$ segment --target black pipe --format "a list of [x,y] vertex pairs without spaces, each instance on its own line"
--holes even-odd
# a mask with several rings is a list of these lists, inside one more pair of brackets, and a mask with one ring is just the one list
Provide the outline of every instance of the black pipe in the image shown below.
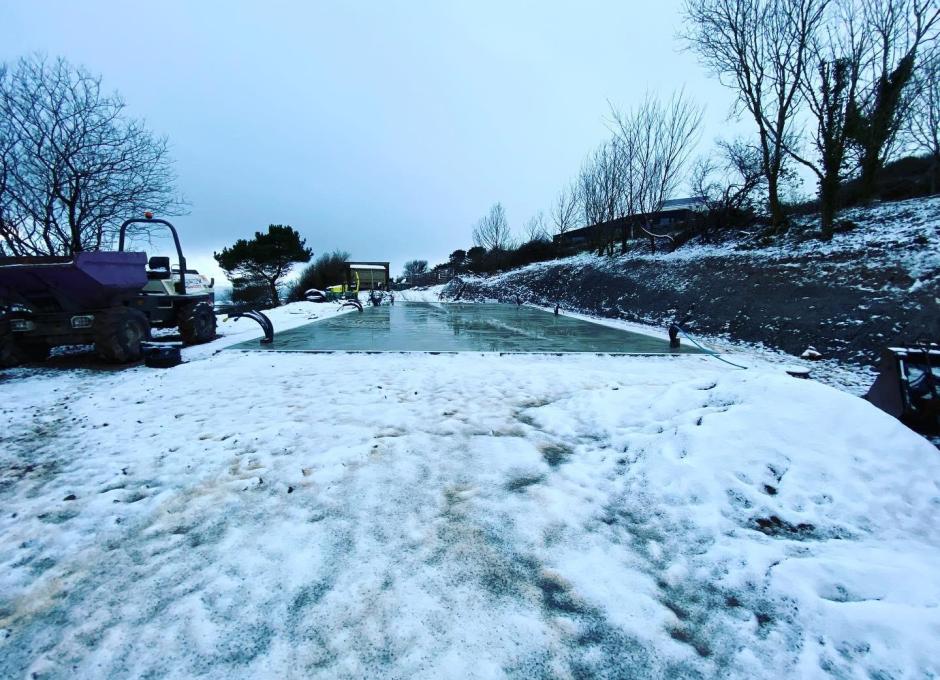
[[272,323],[268,317],[259,311],[252,310],[229,315],[230,319],[236,320],[243,317],[252,319],[260,325],[264,333],[264,337],[260,341],[261,344],[272,344],[274,332]]

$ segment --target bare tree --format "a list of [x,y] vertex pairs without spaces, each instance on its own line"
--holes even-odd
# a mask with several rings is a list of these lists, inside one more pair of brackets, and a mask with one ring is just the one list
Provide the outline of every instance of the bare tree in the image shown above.
[[[12,198],[8,188],[9,180],[15,161],[16,145],[10,135],[6,125],[0,124],[0,256],[7,255],[6,239],[3,235],[7,233],[17,233],[21,230],[20,226],[9,221],[15,219],[16,214],[12,207]],[[6,82],[6,70],[5,64],[0,64],[0,83]]]
[[701,218],[701,236],[707,241],[712,230],[726,227],[741,220],[744,216],[754,211],[757,194],[764,185],[765,181],[759,150],[741,140],[729,142],[718,141],[718,161],[713,154],[699,160],[692,169],[690,175],[690,187],[693,194],[704,199],[708,211]]
[[629,150],[623,145],[618,137],[614,136],[600,145],[585,161],[576,180],[577,198],[583,220],[587,225],[596,225],[592,232],[592,246],[596,248],[599,254],[613,255],[613,242],[616,235],[614,229],[607,223],[631,213],[631,207],[626,173],[631,167],[628,157]]
[[[635,237],[637,228],[649,235],[649,214],[660,210],[664,202],[676,189],[698,137],[703,110],[686,98],[683,92],[679,90],[667,102],[648,94],[639,106],[627,112],[611,107],[614,136],[598,147],[584,162],[572,193],[577,192],[577,200],[585,224],[597,225],[592,232],[593,244],[600,253],[613,254],[614,242],[619,233],[622,252],[626,252],[628,239]],[[560,215],[570,208],[567,195],[561,194],[555,209],[556,226],[561,222]]]
[[936,193],[938,189],[938,172],[940,172],[940,49],[936,49],[924,61],[917,74],[916,95],[908,121],[907,132],[917,149],[927,154],[931,160],[930,193]]
[[641,222],[639,226],[651,240],[651,247],[655,250],[655,235],[651,231],[650,216],[661,210],[664,203],[676,189],[698,140],[703,110],[684,96],[684,92],[679,90],[667,102],[648,94],[640,105],[626,113],[611,107],[624,168],[621,173],[623,184],[622,195],[627,208],[626,214],[636,216]]
[[36,56],[22,59],[0,75],[0,169],[3,173],[0,201],[0,238],[9,252],[16,255],[66,254],[84,250],[94,250],[110,243],[121,220],[149,209],[166,215],[179,214],[183,204],[173,191],[174,177],[165,139],[153,136],[141,122],[124,117],[125,103],[115,94],[102,93],[100,79],[62,59],[49,60]]
[[914,79],[919,49],[925,44],[935,42],[940,24],[940,7],[936,0],[866,0],[862,3],[864,22],[862,29],[871,41],[871,53],[862,72],[862,82],[857,100],[848,113],[848,125],[858,158],[862,198],[874,197],[877,175],[894,150],[899,132],[904,126],[914,94],[910,86]]
[[556,197],[551,209],[551,217],[554,228],[554,232],[557,236],[563,234],[578,226],[579,222],[578,215],[578,194],[576,186],[573,184],[562,188]]
[[584,220],[588,224],[597,224],[612,220],[625,214],[626,208],[623,190],[624,186],[623,174],[625,166],[621,148],[618,140],[614,138],[599,145],[583,164],[577,180],[579,200]]
[[686,0],[684,13],[687,29],[682,36],[690,48],[697,53],[702,63],[726,85],[735,90],[739,107],[748,112],[757,125],[762,164],[767,183],[768,207],[774,232],[786,230],[787,220],[780,197],[780,182],[786,158],[786,145],[792,142],[794,118],[800,104],[801,88],[811,41],[819,28],[829,0]]
[[428,260],[412,260],[405,262],[402,276],[409,281],[413,280],[416,276],[420,276],[428,271]]
[[732,209],[737,210],[754,210],[757,193],[765,183],[759,150],[739,139],[731,142],[717,141],[717,148],[719,161],[715,161],[713,155],[700,159],[691,171],[690,184],[691,191],[697,196],[702,197],[710,210]]
[[507,249],[511,243],[510,231],[504,208],[500,203],[496,203],[490,209],[487,215],[479,220],[473,231],[473,238],[474,244],[491,251],[502,251]]
[[543,211],[539,211],[529,219],[525,226],[525,236],[528,242],[537,241],[550,241],[548,229],[546,225],[545,217]]
[[851,0],[842,0],[831,5],[830,19],[825,31],[819,31],[810,37],[807,52],[807,65],[801,87],[813,127],[810,137],[810,145],[815,154],[815,159],[802,152],[796,139],[788,139],[787,151],[795,160],[813,172],[817,178],[820,209],[820,225],[823,238],[828,240],[832,237],[839,193],[846,171],[851,130],[850,118],[857,99],[860,74],[869,53],[869,41],[858,20],[856,4]]

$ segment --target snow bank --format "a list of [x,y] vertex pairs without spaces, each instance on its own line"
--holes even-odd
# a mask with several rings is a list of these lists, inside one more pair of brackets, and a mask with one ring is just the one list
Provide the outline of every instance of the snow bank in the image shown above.
[[[586,266],[617,272],[633,261],[665,262],[690,261],[711,258],[732,258],[786,262],[803,257],[810,257],[838,267],[853,267],[859,258],[871,269],[900,266],[917,282],[917,288],[925,284],[920,279],[933,280],[940,269],[940,250],[932,246],[940,241],[940,195],[854,208],[842,212],[840,220],[851,222],[854,226],[851,230],[838,233],[828,242],[806,236],[816,228],[815,216],[794,218],[794,225],[789,232],[769,245],[757,245],[746,240],[734,239],[714,244],[686,243],[672,252],[631,252],[621,257],[609,257],[586,252],[564,258],[535,263],[482,279],[492,283],[509,282],[519,274],[534,273],[563,264],[575,269]],[[675,286],[682,286],[682,281],[674,281]]]
[[402,301],[409,302],[439,302],[442,291],[446,288],[446,284],[437,284],[439,285],[417,288],[411,288],[395,292],[396,298]]
[[[933,447],[864,401],[811,381],[795,380],[774,369],[735,370],[706,358],[360,355],[285,355],[213,350],[257,332],[252,328],[187,354],[191,362],[167,371],[16,370],[0,380],[0,676],[7,677],[339,677],[669,677],[928,676],[940,672],[940,463]],[[308,314],[335,313],[324,305],[290,306],[274,312],[281,327]]]
[[[901,265],[914,279],[924,275],[933,277],[940,268],[940,251],[930,245],[940,241],[940,196],[862,206],[845,210],[839,216],[840,221],[853,223],[853,229],[835,234],[829,242],[807,237],[807,233],[818,231],[818,215],[794,218],[794,224],[789,233],[768,245],[762,246],[734,240],[714,245],[687,244],[670,253],[636,254],[630,258],[664,261],[697,259],[705,257],[737,257],[777,261],[806,256],[828,260],[845,258],[844,266],[852,266],[853,262],[848,256],[862,256],[869,267]],[[588,254],[580,256],[610,263],[611,259]]]

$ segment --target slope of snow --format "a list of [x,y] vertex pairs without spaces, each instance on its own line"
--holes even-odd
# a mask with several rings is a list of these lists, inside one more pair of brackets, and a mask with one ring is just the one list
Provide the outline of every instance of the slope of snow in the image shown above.
[[[763,364],[742,372],[700,356],[665,358],[456,355],[301,355],[216,351],[261,332],[245,320],[223,325],[224,339],[184,352],[190,363],[165,371],[137,367],[122,371],[20,369],[0,375],[0,676],[5,677],[462,677],[920,677],[940,674],[940,462],[934,447],[860,399]],[[273,311],[278,328],[337,313],[334,306],[302,303]]]
[[395,292],[396,298],[406,302],[435,302],[440,301],[442,292],[447,288],[447,284],[439,284],[434,286],[411,288]]
[[[775,240],[768,246],[747,240],[733,239],[714,244],[686,243],[672,252],[647,253],[645,242],[640,242],[644,250],[629,253],[625,258],[650,261],[695,260],[708,257],[764,259],[777,261],[809,256],[830,262],[839,258],[863,257],[866,266],[873,267],[901,264],[916,280],[920,277],[935,278],[940,269],[940,196],[935,196],[847,209],[838,218],[855,224],[851,230],[838,233],[828,242],[807,236],[816,229],[815,216],[794,218],[794,225],[786,235]],[[574,266],[591,264],[596,267],[616,269],[623,266],[623,258],[603,256],[587,252],[570,257],[536,263],[487,278],[491,281],[564,263]]]

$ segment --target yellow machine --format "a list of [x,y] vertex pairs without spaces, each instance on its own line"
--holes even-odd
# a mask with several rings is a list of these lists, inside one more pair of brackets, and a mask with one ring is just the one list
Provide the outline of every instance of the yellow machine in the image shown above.
[[345,283],[329,286],[325,291],[331,299],[347,298],[357,298],[359,291],[388,290],[391,282],[389,264],[388,262],[354,262],[350,261],[345,263]]
[[347,297],[357,297],[360,287],[360,280],[358,272],[353,271],[353,281],[349,284],[339,284],[331,286],[326,289],[327,294],[336,298]]

